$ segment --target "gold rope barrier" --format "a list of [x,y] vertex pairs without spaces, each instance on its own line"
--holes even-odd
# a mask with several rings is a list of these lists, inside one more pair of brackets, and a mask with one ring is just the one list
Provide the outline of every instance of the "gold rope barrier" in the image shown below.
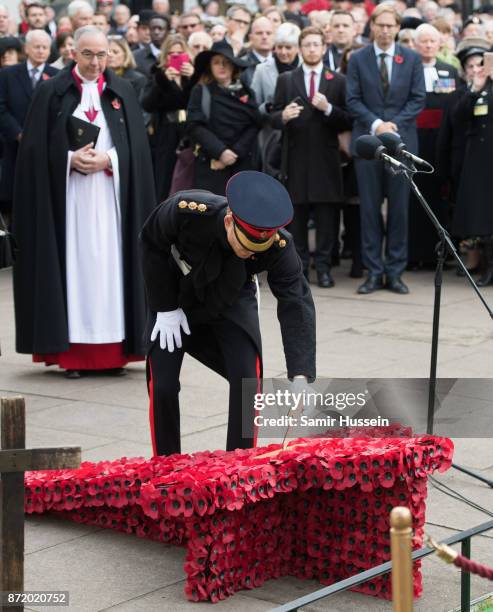
[[413,612],[413,584],[412,561],[412,519],[410,510],[405,507],[396,507],[391,511],[390,518],[390,524],[392,567],[392,584],[393,606],[394,612]]

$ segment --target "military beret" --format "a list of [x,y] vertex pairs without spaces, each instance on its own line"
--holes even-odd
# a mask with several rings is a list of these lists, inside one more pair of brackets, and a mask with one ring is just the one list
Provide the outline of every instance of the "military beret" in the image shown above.
[[236,236],[241,244],[249,250],[256,252],[262,252],[266,250],[273,244],[278,230],[290,223],[293,217],[293,206],[288,192],[280,182],[266,174],[254,171],[242,171],[233,176],[226,185],[226,197],[233,216]]

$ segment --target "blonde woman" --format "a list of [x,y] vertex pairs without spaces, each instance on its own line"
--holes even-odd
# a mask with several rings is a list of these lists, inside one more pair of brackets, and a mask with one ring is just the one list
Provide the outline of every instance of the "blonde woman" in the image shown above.
[[186,112],[192,84],[191,79],[194,72],[190,51],[183,36],[178,34],[168,36],[163,45],[157,63],[151,70],[151,77],[146,85],[142,98],[142,105],[145,111],[152,114],[151,124],[148,129],[151,137],[156,190],[156,194],[159,201],[165,200],[169,193],[173,172],[176,161],[176,150],[180,141],[184,135]]
[[135,70],[136,66],[133,55],[125,38],[120,35],[107,36],[109,41],[108,60],[107,65],[120,77],[130,82],[139,98],[144,87],[146,80],[145,76]]

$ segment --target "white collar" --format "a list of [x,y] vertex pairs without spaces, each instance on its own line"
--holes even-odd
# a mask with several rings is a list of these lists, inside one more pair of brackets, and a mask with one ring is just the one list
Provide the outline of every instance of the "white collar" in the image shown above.
[[436,66],[436,59],[429,63],[423,63],[423,66],[425,69],[430,68],[435,68]]
[[81,109],[85,112],[93,109],[96,111],[101,111],[101,102],[97,84],[99,79],[90,81],[81,75],[77,65],[75,67],[75,72],[82,82],[81,86],[82,90],[81,102],[80,103]]
[[313,72],[315,72],[317,76],[320,75],[323,69],[323,62],[321,61],[320,63],[313,67],[314,66],[307,66],[303,63],[302,65],[305,75],[309,75]]
[[256,50],[252,49],[252,54],[258,59],[260,63],[264,63],[272,58],[272,51],[271,53],[270,51],[268,56],[263,56],[259,54]]
[[387,56],[392,57],[395,55],[395,43],[394,43],[385,51],[379,48],[375,42],[373,44],[375,53],[377,57],[382,54],[385,53]]
[[157,59],[160,53],[160,49],[157,47],[151,42],[149,46],[150,49],[155,58]]
[[29,74],[31,75],[31,72],[33,68],[36,68],[38,70],[38,74],[39,74],[43,71],[45,67],[45,63],[35,67],[30,61],[31,60],[27,60],[26,65],[27,63],[27,69]]

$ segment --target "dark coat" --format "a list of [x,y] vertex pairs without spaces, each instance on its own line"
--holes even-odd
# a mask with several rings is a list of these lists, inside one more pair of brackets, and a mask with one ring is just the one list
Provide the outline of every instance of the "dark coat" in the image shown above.
[[134,52],[134,58],[137,65],[137,71],[143,74],[147,77],[150,77],[151,72],[151,68],[156,64],[156,59],[151,50],[149,46],[145,47]]
[[[427,92],[425,109],[417,117],[418,147],[418,155],[429,162],[432,166],[436,167],[438,149],[437,144],[441,121],[451,93],[439,92]],[[410,262],[434,263],[436,259],[436,244],[438,239],[436,230],[415,196],[411,192],[409,214],[409,227],[408,258]],[[442,225],[449,227],[451,213],[450,204],[445,195],[444,183],[434,174],[420,174],[415,177],[415,181],[428,203]],[[444,62],[437,60],[435,66],[440,79],[454,79],[456,89],[461,87],[461,81],[457,70],[452,66]]]
[[[18,352],[44,354],[68,351],[69,345],[66,303],[65,226],[66,172],[69,147],[66,124],[80,101],[80,94],[71,73],[73,63],[52,79],[42,84],[36,92],[25,123],[24,135],[19,150],[14,193],[13,231],[19,250],[14,269],[14,292],[16,323],[16,347]],[[120,181],[120,201],[122,232],[124,279],[125,335],[124,349],[126,354],[143,354],[142,335],[145,322],[145,299],[139,259],[138,232],[155,204],[151,160],[141,112],[131,85],[108,70],[105,74],[106,86],[101,97],[102,109],[118,154]]]
[[[187,111],[188,131],[192,142],[200,146],[200,151],[196,160],[194,186],[198,188],[209,190],[217,194],[224,195],[226,183],[232,175],[240,171],[256,169],[256,141],[258,132],[261,126],[261,116],[257,108],[253,92],[245,86],[237,92],[231,92],[214,83],[205,86],[198,84],[192,90]],[[210,163],[212,159],[218,160],[225,149],[232,149],[238,156],[237,163],[222,170],[211,170]],[[209,119],[204,115],[202,103],[202,87],[208,87],[211,98]]]
[[355,142],[360,135],[369,134],[373,123],[377,119],[397,123],[399,134],[410,152],[417,152],[416,116],[424,109],[426,93],[421,57],[415,52],[400,45],[396,44],[389,91],[385,97],[373,44],[352,53],[348,65],[346,87],[347,108],[354,120],[352,135],[352,151],[355,155]]
[[249,65],[241,72],[241,80],[246,86],[250,87],[251,85],[254,73],[257,66],[260,62],[256,55],[252,51],[248,51],[247,53],[241,56],[241,59]]
[[[33,90],[31,80],[27,70],[27,63],[23,62],[0,70],[0,135],[4,143],[0,187],[0,200],[8,202],[12,201],[15,168],[18,148],[18,135],[22,133],[25,119],[33,96]],[[46,64],[38,83],[36,90],[44,80],[57,74],[58,70]]]
[[457,103],[465,93],[465,84],[447,97],[437,140],[437,160],[436,173],[438,180],[447,185],[447,191],[452,202],[456,201],[458,187],[462,170],[462,166],[464,159],[464,153],[466,145],[466,125],[457,118],[455,111]]
[[176,151],[179,143],[185,132],[185,123],[179,122],[178,111],[187,109],[192,85],[190,79],[182,78],[182,89],[173,81],[169,80],[161,69],[154,67],[151,72],[151,79],[147,84],[144,90],[141,103],[145,111],[153,115],[147,130],[151,132],[151,143],[157,199],[161,202],[168,197],[174,168],[176,161]]
[[[171,311],[181,306],[191,324],[205,324],[211,320],[223,317],[237,324],[250,336],[260,354],[261,342],[255,288],[252,275],[267,270],[267,282],[277,301],[277,307],[289,377],[302,373],[309,377],[315,377],[315,310],[309,286],[303,275],[300,261],[290,234],[282,229],[280,239],[270,249],[247,260],[237,257],[227,242],[224,221],[227,205],[227,199],[202,190],[190,190],[176,193],[152,212],[142,231],[143,269],[150,313],[146,333],[149,339],[156,317],[156,312]],[[171,245],[176,247],[180,255],[191,267],[191,272],[184,277],[171,255]],[[206,204],[206,210],[179,206],[180,202]],[[207,352],[208,346],[204,345],[202,351]]]
[[[299,67],[291,72],[280,75],[274,96],[273,107],[273,119],[276,126],[284,128],[284,136],[287,140],[287,152],[286,156],[287,180],[286,186],[294,204],[331,202],[338,203],[343,202],[343,186],[339,148],[338,133],[351,129],[351,120],[345,108],[345,77],[323,68],[320,80],[319,91],[324,94],[333,106],[332,111],[328,117],[322,112],[312,107],[306,92],[303,67]],[[302,98],[305,107],[300,116],[284,125],[281,119],[282,110],[297,97]]]
[[146,77],[141,73],[131,68],[127,68],[120,77],[128,81],[129,81],[133,88],[136,94],[138,100],[140,100],[142,93],[147,82]]
[[480,236],[489,236],[493,234],[493,211],[491,191],[491,160],[493,156],[493,83],[488,79],[484,90],[479,93],[473,93],[467,90],[459,100],[455,109],[456,121],[463,123],[466,127],[466,147],[464,153],[464,158],[452,228],[454,235],[464,238]]

